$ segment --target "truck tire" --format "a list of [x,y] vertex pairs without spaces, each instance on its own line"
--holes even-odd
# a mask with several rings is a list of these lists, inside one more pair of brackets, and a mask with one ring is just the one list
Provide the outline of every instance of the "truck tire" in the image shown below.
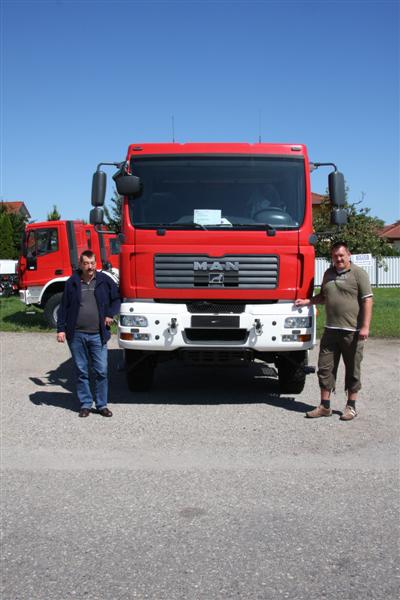
[[300,351],[298,352],[293,352],[289,355],[291,360],[295,361],[296,365],[288,361],[282,356],[279,357],[277,362],[279,385],[280,394],[299,394],[304,390],[306,374],[305,374],[302,368],[307,362],[307,356],[305,352]]
[[57,318],[58,312],[62,297],[62,292],[52,295],[48,300],[44,308],[44,317],[46,321],[50,327],[56,329],[57,327]]
[[144,392],[151,389],[153,383],[155,364],[154,358],[151,356],[143,356],[142,350],[125,350],[125,359],[126,379],[129,390],[133,392]]

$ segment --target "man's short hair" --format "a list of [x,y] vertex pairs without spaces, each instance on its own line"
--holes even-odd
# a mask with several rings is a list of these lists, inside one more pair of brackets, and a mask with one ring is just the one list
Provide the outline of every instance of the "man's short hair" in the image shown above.
[[79,262],[83,262],[83,258],[94,259],[96,260],[96,256],[94,252],[92,250],[88,249],[84,251],[83,251],[80,256]]
[[337,241],[333,243],[331,247],[331,253],[338,249],[338,248],[343,247],[347,250],[348,253],[351,253],[347,243],[344,241]]

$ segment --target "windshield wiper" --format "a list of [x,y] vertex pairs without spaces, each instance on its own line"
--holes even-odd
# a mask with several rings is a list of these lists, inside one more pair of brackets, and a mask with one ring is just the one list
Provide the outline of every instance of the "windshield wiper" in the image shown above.
[[275,232],[277,228],[267,223],[257,223],[251,224],[247,223],[243,224],[239,223],[235,223],[231,225],[233,229],[254,230],[264,230],[264,229],[271,232]]
[[168,229],[198,229],[207,230],[207,227],[201,224],[192,222],[190,223],[143,223],[133,224],[139,228],[147,228]]

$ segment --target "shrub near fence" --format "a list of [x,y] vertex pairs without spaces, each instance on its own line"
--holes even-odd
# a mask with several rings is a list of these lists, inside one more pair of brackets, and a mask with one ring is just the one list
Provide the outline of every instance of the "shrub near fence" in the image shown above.
[[[373,262],[372,266],[363,267],[368,273],[372,287],[400,287],[400,257],[386,257],[383,259],[383,263],[380,267],[376,258],[371,259]],[[315,262],[315,287],[319,287],[321,285],[324,272],[330,265],[329,261],[323,258],[317,258]]]

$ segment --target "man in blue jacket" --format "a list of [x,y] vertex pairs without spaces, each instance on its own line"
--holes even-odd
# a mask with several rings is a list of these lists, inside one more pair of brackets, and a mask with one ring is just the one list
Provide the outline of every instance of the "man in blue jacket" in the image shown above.
[[91,362],[95,377],[95,403],[98,413],[105,417],[112,417],[112,412],[107,408],[108,394],[108,386],[107,343],[110,338],[110,328],[113,320],[113,316],[119,312],[120,304],[120,297],[118,288],[114,281],[108,275],[96,270],[96,256],[91,250],[86,250],[80,255],[79,269],[67,280],[58,314],[57,331],[57,341],[63,343],[67,340],[76,369],[77,377],[77,393],[80,404],[79,417],[86,417],[90,415],[93,399],[89,382],[89,360]]

